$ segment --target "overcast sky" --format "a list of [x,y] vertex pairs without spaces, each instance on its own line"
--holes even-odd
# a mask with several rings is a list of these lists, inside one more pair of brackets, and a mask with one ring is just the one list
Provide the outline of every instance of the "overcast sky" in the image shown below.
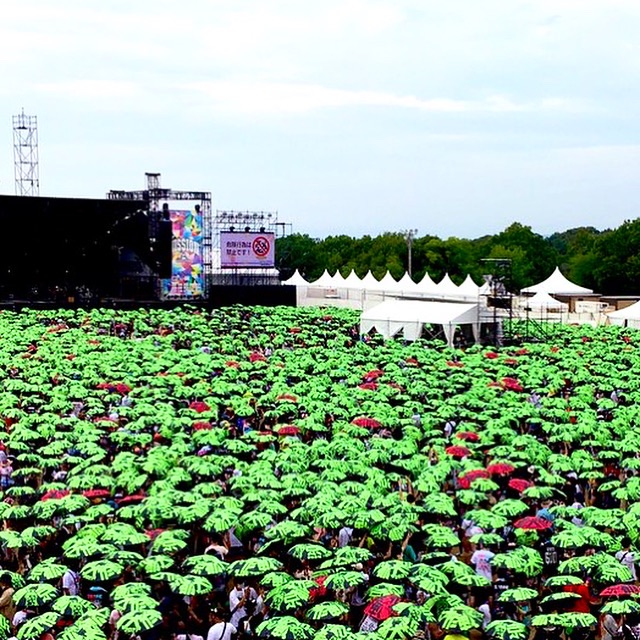
[[11,116],[21,111],[39,116],[41,195],[102,197],[107,190],[144,188],[144,171],[161,171],[163,187],[212,191],[215,209],[278,210],[280,221],[293,223],[294,231],[321,237],[332,234],[364,235],[417,227],[419,235],[473,237],[495,233],[517,220],[544,235],[582,225],[608,228],[639,215],[640,183],[640,2],[636,0],[298,0],[0,0],[0,192],[14,193]]

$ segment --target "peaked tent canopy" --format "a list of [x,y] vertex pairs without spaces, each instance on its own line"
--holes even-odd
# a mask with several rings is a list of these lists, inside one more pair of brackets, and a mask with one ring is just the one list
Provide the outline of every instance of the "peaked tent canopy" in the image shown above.
[[570,281],[563,275],[557,266],[553,273],[545,280],[539,283],[526,288],[522,289],[522,293],[537,293],[542,292],[550,294],[556,294],[570,296],[584,294],[592,294],[593,290],[575,284]]
[[282,282],[283,285],[302,286],[308,286],[309,284],[305,279],[300,273],[298,269],[296,269],[292,276],[286,280]]
[[430,276],[426,271],[423,277],[417,284],[417,288],[419,292],[424,293],[434,293],[438,291],[438,286],[433,280]]
[[537,311],[567,311],[569,306],[568,304],[558,301],[549,294],[545,292],[538,292],[533,296],[522,301],[522,307]]
[[479,295],[480,287],[475,283],[470,274],[468,274],[466,278],[463,282],[458,288],[458,292],[466,296],[473,296],[477,297]]
[[[310,283],[309,282],[310,286],[317,287],[324,287],[328,288],[335,287],[335,283],[334,276],[331,275],[326,268],[322,275],[316,280]],[[339,275],[339,272],[336,272],[336,275]]]
[[448,273],[445,274],[441,281],[437,285],[437,292],[441,294],[450,295],[461,295],[458,287],[451,279]]
[[444,302],[396,300],[386,301],[362,313],[360,321],[360,333],[365,334],[374,328],[385,338],[389,338],[403,331],[404,339],[415,340],[420,337],[425,324],[442,325],[449,345],[453,345],[453,338],[456,325],[472,324],[475,338],[479,335],[479,312],[477,304],[464,304]]
[[620,325],[636,328],[640,328],[640,301],[639,301],[631,305],[622,309],[608,313],[607,318],[611,324]]

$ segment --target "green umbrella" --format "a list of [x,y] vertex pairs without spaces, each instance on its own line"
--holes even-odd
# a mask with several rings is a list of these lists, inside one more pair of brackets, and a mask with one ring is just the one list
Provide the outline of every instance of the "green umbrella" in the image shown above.
[[529,630],[525,624],[511,620],[495,620],[486,625],[485,632],[490,638],[498,640],[526,640],[529,636]]
[[60,597],[52,604],[51,609],[55,612],[61,615],[67,615],[76,618],[88,611],[95,608],[95,605],[91,602],[79,596],[71,596],[65,595]]
[[554,546],[561,548],[577,548],[585,546],[587,544],[587,540],[583,533],[579,527],[571,527],[555,534],[551,537],[551,541]]
[[107,636],[103,633],[99,627],[94,625],[84,625],[80,626],[77,622],[73,626],[68,627],[57,636],[57,640],[107,640]]
[[156,537],[152,544],[152,554],[167,554],[179,552],[187,548],[187,542],[176,535],[175,531],[165,531]]
[[335,554],[335,560],[343,566],[366,562],[372,558],[372,553],[367,549],[360,547],[345,546],[337,550]]
[[500,535],[495,533],[480,533],[472,536],[468,539],[474,544],[482,544],[486,546],[500,545],[504,542],[504,538]]
[[162,619],[162,615],[158,610],[147,609],[149,610],[135,611],[125,614],[117,621],[116,625],[117,629],[123,633],[132,635],[151,629],[160,623]]
[[348,627],[338,624],[325,624],[314,634],[314,640],[355,640],[357,637]]
[[42,634],[55,626],[60,617],[59,613],[53,612],[47,612],[28,620],[19,627],[17,635],[18,640],[39,640]]
[[140,582],[130,582],[118,586],[114,588],[111,594],[114,600],[131,597],[140,596],[147,596],[151,594],[152,590],[150,585]]
[[632,600],[612,600],[606,604],[601,608],[601,612],[616,615],[635,613],[640,612],[640,603]]
[[384,580],[393,580],[400,581],[406,579],[412,568],[412,563],[399,560],[387,560],[378,564],[373,571],[373,575],[378,578]]
[[305,616],[308,620],[323,621],[339,618],[349,611],[349,607],[345,604],[333,601],[331,602],[322,602],[313,606],[306,612]]
[[188,571],[195,575],[201,575],[207,577],[211,577],[225,574],[228,568],[227,564],[213,555],[200,555],[198,556],[190,556],[184,561],[182,566]]
[[540,600],[540,604],[559,603],[567,603],[574,602],[582,597],[578,594],[569,592],[560,592],[558,593],[553,593],[546,596]]
[[282,563],[274,558],[266,557],[254,557],[244,560],[239,560],[235,561],[229,565],[229,573],[235,577],[242,578],[260,576],[273,571],[277,571],[283,568]]
[[320,560],[332,557],[332,552],[318,544],[300,543],[290,548],[288,553],[292,556],[300,560]]
[[29,573],[29,578],[31,581],[54,580],[58,580],[67,572],[68,568],[64,565],[56,563],[52,561],[43,561],[31,569]]
[[609,584],[630,582],[634,579],[629,568],[619,563],[609,562],[604,562],[596,568],[592,575],[593,579],[602,584]]
[[318,585],[312,580],[291,580],[271,590],[265,597],[265,602],[272,608],[277,611],[293,611],[309,603],[311,597],[309,594],[310,589],[316,588]]
[[559,575],[557,576],[553,576],[549,578],[544,582],[544,586],[549,587],[560,587],[568,585],[576,585],[585,583],[583,579],[575,576],[569,575]]
[[132,596],[114,600],[114,607],[124,614],[132,612],[151,610],[156,608],[158,603],[152,598],[148,596]]
[[587,613],[573,612],[565,612],[557,615],[561,621],[561,626],[567,628],[571,627],[578,628],[585,628],[597,625],[597,619],[592,615]]
[[431,524],[423,526],[423,530],[428,534],[425,541],[426,546],[432,548],[449,548],[458,545],[460,541],[457,535],[449,528],[441,525]]
[[208,594],[213,591],[213,586],[209,580],[204,576],[190,575],[181,576],[177,583],[171,582],[172,589],[177,593],[184,596],[191,596]]
[[525,513],[529,510],[529,506],[523,501],[516,499],[505,499],[495,504],[490,510],[494,513],[511,518],[519,516]]
[[113,580],[123,574],[124,568],[123,566],[115,562],[108,560],[99,560],[97,561],[89,562],[81,569],[80,573],[83,578],[90,581],[103,582]]
[[563,621],[559,614],[539,614],[532,617],[531,622],[531,626],[558,627],[563,627]]
[[356,571],[341,571],[327,577],[325,581],[324,586],[328,589],[337,590],[341,590],[360,585],[366,583],[366,577],[362,572]]
[[482,623],[483,617],[482,613],[471,607],[464,605],[457,605],[443,611],[437,618],[439,624],[443,629],[450,630],[456,630],[464,632],[473,629],[479,628]]
[[404,587],[401,585],[383,582],[384,583],[379,583],[369,588],[366,593],[366,597],[371,600],[376,598],[390,595],[394,595],[400,597],[404,596]]
[[54,586],[44,583],[42,584],[30,584],[16,591],[13,596],[13,600],[18,607],[39,607],[53,602],[58,596],[58,591]]
[[164,555],[151,555],[140,561],[138,565],[140,569],[149,575],[155,573],[167,570],[174,566],[175,561],[172,557]]
[[420,622],[414,618],[407,616],[405,617],[391,617],[384,620],[376,630],[375,636],[387,640],[405,640],[415,637],[415,634],[420,630],[421,626]]
[[258,637],[265,638],[272,638],[275,640],[313,640],[314,632],[312,627],[299,621],[295,618],[291,616],[277,616],[269,619],[261,623],[256,630]]
[[524,587],[508,588],[501,593],[497,600],[500,602],[522,602],[535,599],[538,597],[538,591],[534,589]]
[[0,640],[7,640],[12,635],[12,631],[11,622],[4,616],[0,616]]

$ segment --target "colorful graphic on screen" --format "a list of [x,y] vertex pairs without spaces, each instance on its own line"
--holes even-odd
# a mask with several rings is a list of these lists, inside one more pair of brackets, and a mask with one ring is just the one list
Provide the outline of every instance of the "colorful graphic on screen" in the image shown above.
[[170,211],[170,218],[172,225],[172,274],[171,279],[163,280],[163,293],[165,297],[176,298],[186,298],[199,297],[204,294],[203,252],[203,217],[198,207],[191,211]]

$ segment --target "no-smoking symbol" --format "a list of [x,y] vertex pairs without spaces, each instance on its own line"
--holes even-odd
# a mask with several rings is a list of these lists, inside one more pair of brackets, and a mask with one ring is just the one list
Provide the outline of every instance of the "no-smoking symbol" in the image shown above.
[[264,258],[269,254],[270,250],[270,242],[267,238],[263,236],[259,236],[254,239],[252,245],[252,249],[255,255],[259,258]]

